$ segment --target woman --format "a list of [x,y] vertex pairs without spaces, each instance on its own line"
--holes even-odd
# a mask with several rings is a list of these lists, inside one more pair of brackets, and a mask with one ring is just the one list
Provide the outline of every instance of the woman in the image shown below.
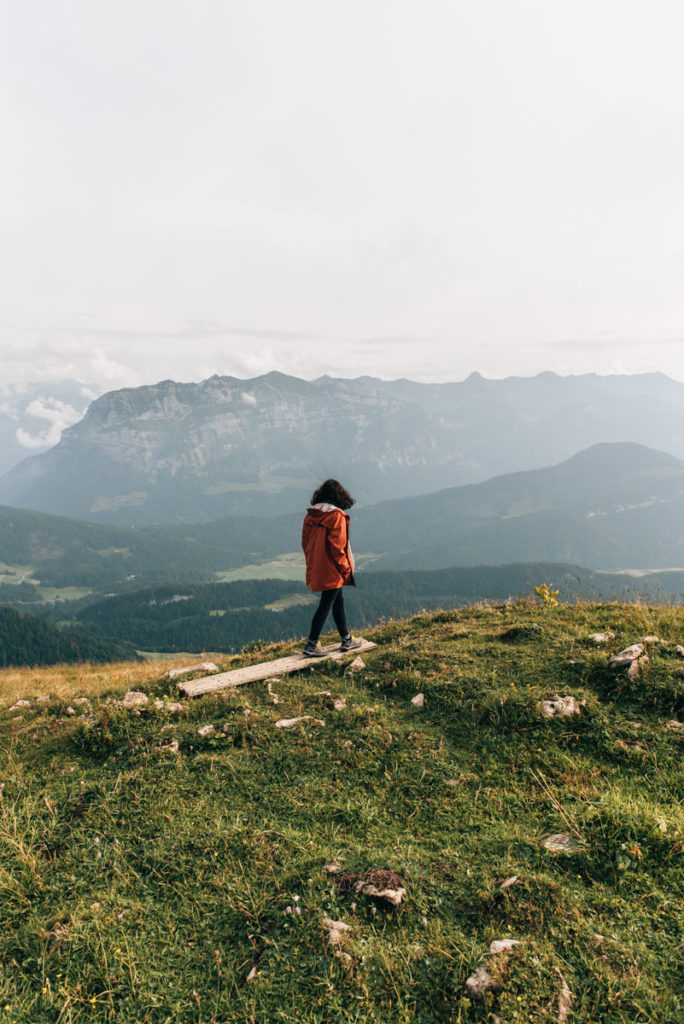
[[349,541],[349,516],[346,510],[356,502],[337,480],[327,479],[315,492],[303,523],[302,544],[306,561],[306,584],[309,589],[321,592],[320,602],[313,618],[309,636],[303,651],[306,657],[321,657],[326,653],[317,643],[330,610],[341,637],[340,650],[348,651],[361,646],[363,641],[352,637],[347,626],[342,587],[355,586],[353,561]]

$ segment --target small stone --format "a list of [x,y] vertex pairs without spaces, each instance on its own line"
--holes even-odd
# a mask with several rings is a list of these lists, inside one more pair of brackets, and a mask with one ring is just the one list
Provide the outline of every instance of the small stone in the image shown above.
[[627,676],[630,681],[636,680],[642,674],[642,663],[647,660],[645,656],[640,660],[636,660],[632,662],[627,671]]
[[179,753],[179,740],[173,739],[168,742],[160,745],[155,748],[161,752],[171,753],[175,754]]
[[568,834],[562,833],[548,835],[544,840],[543,844],[545,848],[552,852],[572,854],[580,848],[580,844],[575,838]]
[[684,727],[684,723],[674,719],[666,721],[666,728],[672,731],[681,731]]
[[253,983],[256,979],[257,975],[257,967],[255,964],[251,969],[246,978],[246,982],[249,984]]
[[411,704],[418,709],[424,708],[425,698],[423,693],[417,693],[411,700]]
[[337,874],[341,871],[342,865],[337,859],[333,859],[330,863],[325,866],[326,874],[331,875]]
[[342,741],[341,746],[345,749],[349,750],[353,748],[353,743],[350,739],[346,739]]
[[287,719],[286,718],[276,721],[275,726],[276,728],[285,729],[290,729],[295,727],[301,722],[305,722],[309,721],[318,726],[324,726],[326,722],[316,719],[309,715],[308,715]]
[[197,732],[200,737],[205,738],[211,736],[216,732],[214,724],[208,724],[198,728]]
[[131,709],[146,705],[149,700],[148,696],[143,692],[137,691],[128,691],[120,702],[118,702],[121,706],[127,709]]
[[663,642],[661,638],[655,635],[648,635],[640,638],[640,643],[646,645],[651,645],[662,644]]
[[30,701],[25,699],[20,699],[12,706],[8,710],[11,712],[30,706]]
[[684,646],[680,645],[676,645],[675,649],[678,656],[684,658]]
[[69,706],[66,709],[66,714],[69,716],[74,716],[76,715],[76,711],[73,707]]
[[501,990],[501,982],[490,974],[486,966],[482,964],[472,973],[466,981],[464,986],[466,995],[471,999],[476,1001],[480,1001],[484,1000],[486,993]]
[[494,956],[509,952],[515,947],[521,944],[520,940],[509,939],[493,940],[489,948],[489,953]]
[[327,942],[331,947],[336,948],[340,946],[344,936],[352,929],[349,925],[341,921],[336,921],[326,916],[323,919],[324,926],[328,929]]
[[557,695],[542,702],[540,710],[543,717],[561,717],[568,718],[581,713],[582,707],[585,707],[585,701],[579,702],[572,696],[563,696]]
[[606,643],[611,641],[615,638],[615,634],[611,631],[607,631],[605,632],[601,632],[590,634],[588,638],[597,644],[601,644]]
[[519,876],[515,875],[507,878],[499,884],[499,889],[505,890],[511,887],[516,884],[519,880]]
[[610,666],[616,669],[629,668],[635,660],[643,657],[645,653],[644,644],[638,643],[629,646],[616,654],[610,661]]
[[168,678],[172,679],[179,676],[200,671],[208,673],[217,672],[219,671],[219,667],[212,662],[203,662],[190,666],[177,668],[169,670],[168,674]]
[[50,701],[50,696],[45,694],[41,694],[36,696],[36,702],[40,704],[46,703]]
[[82,697],[73,699],[73,704],[86,707],[90,710],[92,707],[91,703],[89,699],[85,697]]
[[345,676],[350,675],[358,671],[365,669],[365,663],[361,657],[357,656],[349,665],[345,670],[344,674]]

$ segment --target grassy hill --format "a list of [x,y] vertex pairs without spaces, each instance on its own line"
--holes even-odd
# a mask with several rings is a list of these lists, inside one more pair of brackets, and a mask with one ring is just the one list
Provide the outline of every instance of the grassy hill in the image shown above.
[[[581,604],[548,609],[523,604],[471,608],[389,624],[370,633],[379,645],[360,672],[321,662],[297,676],[195,700],[174,711],[171,689],[157,665],[99,668],[95,677],[0,673],[0,701],[28,700],[20,710],[0,710],[1,839],[0,1003],[7,1020],[37,1024],[51,1022],[297,1022],[301,1024],[485,1022],[492,1012],[508,1024],[565,1020],[585,1024],[674,1024],[684,1013],[682,966],[682,664],[675,645],[684,641],[684,613],[680,608]],[[398,908],[354,892],[354,883],[374,869],[391,869],[405,879],[406,897]],[[658,636],[637,679],[609,668],[610,653],[646,635]],[[501,987],[478,1002],[465,994],[466,981],[483,960]],[[584,703],[580,714],[570,719],[542,718],[539,702],[559,694]],[[134,712],[109,702],[129,687],[146,691],[150,700]],[[279,655],[284,645],[229,659],[230,667]],[[489,956],[490,943],[503,938],[520,942],[508,954]],[[66,715],[67,704],[80,696],[91,700],[82,717]],[[544,842],[563,833],[571,852],[553,852]],[[610,629],[616,635],[607,647],[596,645],[589,634]],[[311,715],[290,730],[276,727],[278,719]],[[343,923],[334,946],[326,917]],[[34,700],[48,686],[56,697]]]

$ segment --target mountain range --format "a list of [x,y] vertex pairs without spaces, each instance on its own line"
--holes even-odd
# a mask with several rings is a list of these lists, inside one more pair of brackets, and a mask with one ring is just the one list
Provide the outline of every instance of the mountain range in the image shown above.
[[[385,570],[442,569],[451,566],[492,566],[515,562],[565,562],[601,570],[669,570],[684,566],[684,463],[670,455],[633,444],[601,444],[576,455],[556,466],[499,476],[488,481],[352,509],[351,536],[361,575]],[[202,523],[139,527],[89,523],[10,507],[0,508],[0,600],[32,604],[46,599],[45,588],[52,588],[52,598],[126,593],[165,582],[214,582],[234,577],[233,570],[252,565],[246,575],[279,576],[283,564],[302,581],[303,573],[300,547],[301,512],[275,517],[235,517]],[[82,594],[69,593],[65,588],[82,588]]]
[[550,372],[533,377],[489,381],[476,374],[461,383],[425,384],[405,380],[385,381],[372,378],[300,380],[276,372],[249,380],[217,376],[196,385],[165,381],[153,386],[111,392],[93,401],[82,420],[65,430],[59,443],[48,451],[29,457],[0,478],[0,503],[99,522],[138,525],[209,520],[240,515],[276,516],[302,509],[316,484],[329,475],[340,478],[363,506],[487,480],[498,475],[556,464],[597,443],[632,442],[684,458],[684,385],[663,375],[558,377]]

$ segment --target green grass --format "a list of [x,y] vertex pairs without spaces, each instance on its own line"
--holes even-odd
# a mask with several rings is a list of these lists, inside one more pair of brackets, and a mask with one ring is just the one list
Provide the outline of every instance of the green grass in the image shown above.
[[[68,716],[64,697],[0,715],[2,855],[0,859],[0,1022],[200,1022],[218,1024],[382,1022],[485,1022],[493,1010],[505,1024],[557,1021],[561,974],[573,994],[571,1021],[580,1024],[674,1024],[684,1013],[682,854],[684,843],[681,710],[684,682],[674,645],[654,647],[642,678],[630,683],[607,668],[610,651],[592,646],[588,633],[613,629],[615,651],[647,634],[684,642],[684,611],[671,608],[587,604],[546,610],[522,604],[427,615],[369,631],[380,647],[365,656],[366,670],[349,677],[329,662],[271,685],[281,698],[275,707],[263,683],[187,703],[180,718],[150,705],[138,716],[107,705],[100,676],[91,714]],[[389,866],[407,879],[408,898],[399,910],[375,908],[361,897],[339,892],[324,866],[335,857],[351,872]],[[519,939],[498,997],[471,1004],[462,987],[494,938]],[[539,701],[560,692],[587,702],[582,716],[565,721],[540,718]],[[325,944],[324,914],[351,924],[342,960]],[[546,834],[563,831],[575,835],[580,846],[574,855],[551,854],[542,844]],[[289,648],[279,645],[231,659],[231,667],[279,656]],[[326,722],[279,731],[274,721],[305,714]],[[159,697],[171,689],[147,667],[146,693]],[[346,710],[330,711],[319,689],[347,698]],[[42,681],[27,672],[25,696],[44,691]],[[196,730],[208,722],[227,730],[201,740]],[[155,749],[172,737],[181,745],[178,755]],[[409,702],[419,690],[426,696],[422,711]],[[504,891],[499,882],[515,874],[519,882]]]

